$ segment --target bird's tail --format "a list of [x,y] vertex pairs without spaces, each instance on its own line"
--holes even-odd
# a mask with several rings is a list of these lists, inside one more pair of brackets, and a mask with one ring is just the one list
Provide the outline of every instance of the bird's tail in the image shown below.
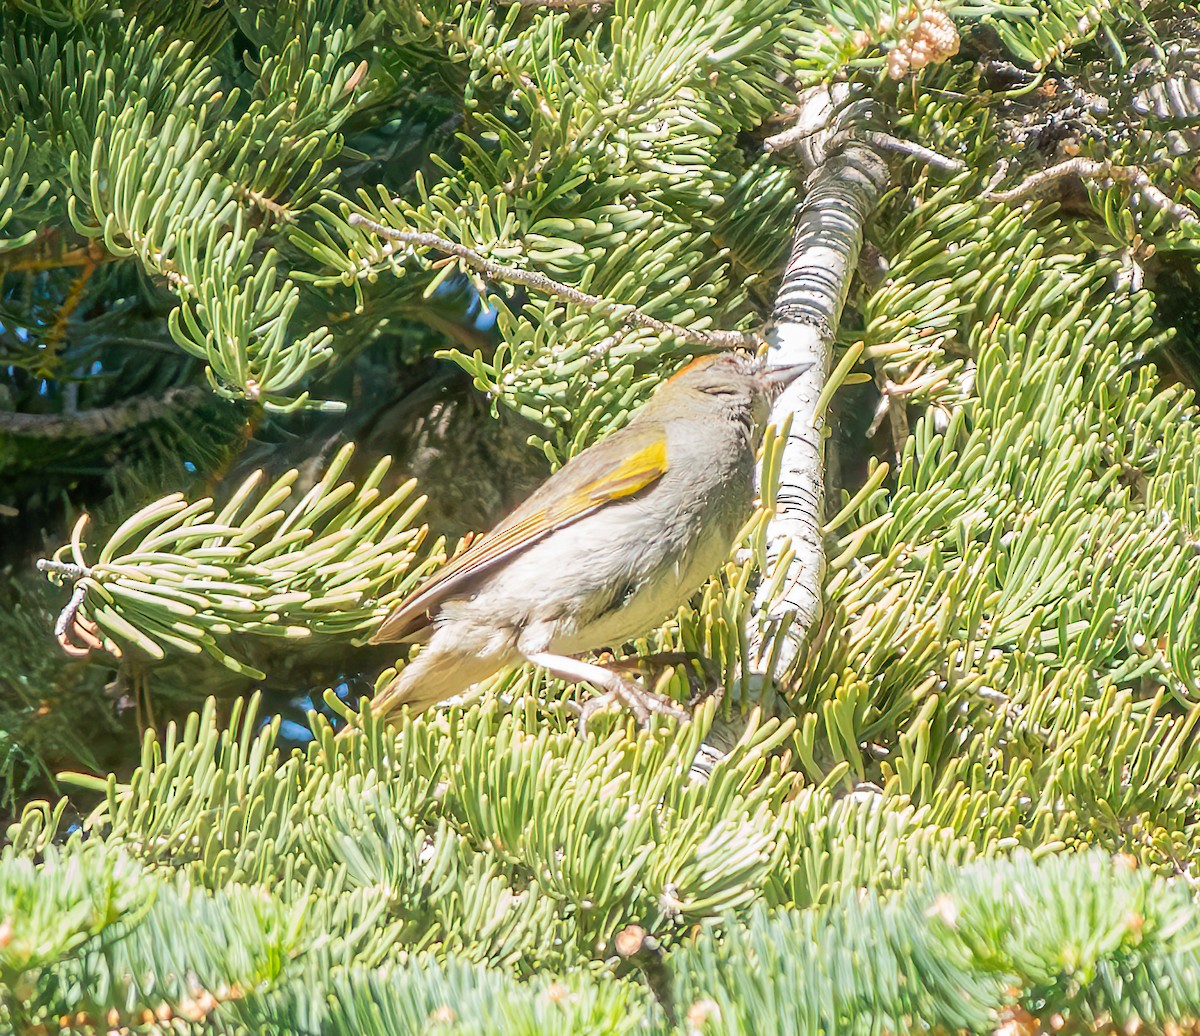
[[[463,652],[430,643],[382,689],[371,700],[372,715],[379,719],[387,719],[406,705],[415,714],[466,690],[474,684],[494,674],[503,666],[503,660],[495,657]],[[343,733],[353,728],[347,727]]]

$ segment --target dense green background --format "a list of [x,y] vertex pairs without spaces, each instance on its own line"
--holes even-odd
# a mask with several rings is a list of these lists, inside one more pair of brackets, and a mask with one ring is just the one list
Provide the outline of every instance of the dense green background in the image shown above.
[[[0,593],[0,763],[9,842],[0,858],[0,1019],[22,1032],[181,1029],[243,1031],[655,1031],[671,1023],[706,1032],[1033,1031],[1189,1027],[1200,1012],[1196,906],[1200,454],[1193,396],[1197,223],[1160,200],[1194,206],[1198,21],[1188,4],[1038,0],[1030,5],[946,4],[963,37],[957,56],[893,82],[885,55],[915,32],[914,12],[874,0],[663,0],[577,6],[437,3],[127,4],[13,1],[0,29]],[[762,148],[804,88],[842,78],[875,96],[878,128],[962,160],[953,176],[899,156],[837,343],[861,346],[866,383],[843,387],[830,416],[826,615],[795,664],[763,687],[746,652],[765,513],[731,564],[686,608],[631,649],[698,649],[716,661],[728,694],[689,725],[636,733],[618,721],[581,739],[562,700],[577,693],[528,670],[501,676],[466,705],[342,742],[305,710],[365,694],[395,654],[350,643],[461,534],[484,527],[556,464],[619,424],[693,348],[601,312],[486,284],[431,255],[399,253],[346,220],[350,212],[429,231],[687,327],[755,328],[768,316],[806,173]],[[204,536],[168,535],[146,600],[89,589],[84,608],[123,652],[68,659],[53,638],[54,619],[71,594],[33,570],[90,513],[83,555],[102,585],[164,526],[155,502],[175,490],[220,509],[257,466],[269,472],[224,534],[267,567],[229,561],[225,592],[185,585],[174,567],[214,563]],[[275,547],[245,512],[294,466],[294,525],[320,536],[348,527],[363,586],[339,589],[337,564],[306,541]],[[983,197],[1077,153],[1143,171],[1159,195],[1123,180],[1066,178],[1023,206]],[[727,735],[737,744],[703,781],[688,770],[699,746]],[[369,474],[382,454],[395,455],[366,524]],[[419,519],[399,489],[411,474],[430,501]],[[636,924],[661,947],[622,958]],[[358,445],[343,474],[325,479],[347,441]],[[52,784],[61,768],[93,775]]]

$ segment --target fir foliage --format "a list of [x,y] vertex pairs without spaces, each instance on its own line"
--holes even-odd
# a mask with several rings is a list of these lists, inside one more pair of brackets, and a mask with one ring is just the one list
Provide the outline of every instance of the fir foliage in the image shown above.
[[[682,740],[661,731],[581,741],[487,706],[414,720],[395,737],[369,721],[362,739],[337,743],[326,724],[309,752],[280,759],[270,727],[255,735],[253,712],[218,730],[211,710],[159,744],[148,737],[140,768],[127,786],[109,782],[106,802],[89,820],[92,837],[55,847],[58,819],[44,809],[29,808],[0,864],[0,914],[8,919],[0,956],[9,1018],[27,1027],[63,1015],[81,1032],[115,1016],[125,1024],[177,1020],[213,1031],[403,1031],[443,1020],[452,1032],[498,1025],[502,1031],[625,1031],[640,1015],[656,1029],[665,1021],[637,977],[598,969],[619,929],[633,921],[665,934],[700,921],[722,927],[668,954],[677,1000],[700,1031],[877,1031],[877,1025],[988,1029],[1015,1008],[1095,1023],[1194,1017],[1199,1003],[1200,916],[1187,883],[1156,878],[1132,859],[1090,854],[954,866],[964,841],[911,807],[898,789],[833,801],[827,789],[804,790],[773,754],[789,725],[755,723],[705,784],[689,779],[687,766],[711,718],[711,706]],[[511,966],[543,977],[515,985]],[[728,912],[758,902],[739,923]],[[903,884],[899,895],[860,894]],[[563,983],[545,975],[585,969]]]
[[[705,654],[727,692],[688,725],[639,731],[612,719],[581,739],[566,706],[574,691],[527,669],[500,676],[464,703],[340,741],[322,716],[302,750],[281,742],[278,718],[215,702],[146,738],[131,773],[46,736],[48,701],[101,700],[98,670],[55,670],[33,645],[53,646],[53,611],[12,578],[2,632],[21,641],[0,713],[0,770],[15,797],[63,761],[107,775],[71,779],[100,802],[79,827],[66,802],[27,804],[0,855],[0,1019],[18,1031],[492,1032],[722,1032],[1032,1031],[1059,1021],[1075,1031],[1186,1031],[1200,1014],[1196,783],[1200,776],[1200,428],[1191,388],[1162,380],[1153,362],[1174,346],[1156,264],[1181,263],[1194,288],[1193,157],[1186,116],[1130,101],[1177,74],[1167,35],[1200,42],[1194,17],[1158,3],[943,4],[963,35],[963,53],[894,84],[888,63],[921,12],[871,0],[627,0],[580,10],[451,0],[152,6],[21,0],[0,28],[0,332],[6,376],[0,457],[13,480],[104,464],[105,450],[136,455],[138,468],[87,543],[80,523],[51,572],[74,585],[61,639],[154,681],[158,662],[262,675],[256,641],[356,640],[444,553],[422,526],[413,486],[322,442],[291,476],[226,479],[228,455],[264,421],[304,420],[365,349],[409,320],[430,326],[404,348],[451,358],[496,408],[531,421],[530,448],[558,464],[619,424],[694,347],[626,322],[630,307],[691,330],[753,328],[764,318],[804,178],[759,146],[803,85],[843,78],[873,97],[881,128],[958,157],[966,170],[949,176],[907,159],[870,232],[888,268],[865,278],[839,341],[874,379],[886,436],[839,434],[840,486],[827,513],[826,617],[788,673],[749,657],[755,584],[783,578],[762,563],[777,483],[778,441],[764,447],[763,501],[729,563],[692,602],[633,648]],[[604,298],[593,308],[485,282],[456,260],[385,242],[351,215],[437,235]],[[1107,169],[1008,204],[990,195],[1073,156]],[[467,283],[497,321],[494,341],[452,324],[437,303]],[[46,489],[63,542],[86,502],[65,480]],[[221,419],[192,420],[172,394],[204,386],[222,401]],[[701,768],[699,749],[755,704],[723,759]],[[666,948],[654,967],[618,949],[633,925]],[[658,689],[685,699],[696,676],[679,665],[660,674]],[[189,455],[204,482],[159,469]],[[838,429],[854,429],[853,404],[837,403]],[[60,411],[37,409],[52,380]]]
[[377,489],[389,466],[387,459],[378,463],[359,488],[339,480],[354,450],[348,445],[336,456],[320,480],[285,512],[298,472],[291,471],[258,493],[261,471],[247,479],[217,513],[208,498],[189,504],[177,493],[136,511],[116,529],[91,565],[81,540],[85,522],[78,522],[69,547],[80,605],[72,623],[100,630],[110,650],[119,655],[132,650],[144,659],[161,660],[168,649],[196,654],[204,650],[238,673],[248,668],[219,646],[216,637],[259,636],[302,638],[314,633],[334,635],[366,629],[412,588],[422,568],[415,568],[410,579],[396,579],[411,561],[422,533],[409,527],[421,501],[406,507],[414,485],[412,479],[387,495]]

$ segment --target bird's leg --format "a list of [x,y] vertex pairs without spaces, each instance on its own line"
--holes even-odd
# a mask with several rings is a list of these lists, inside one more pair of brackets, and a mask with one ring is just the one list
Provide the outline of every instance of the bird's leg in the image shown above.
[[685,671],[691,693],[688,705],[692,707],[711,695],[724,693],[720,668],[714,660],[698,652],[680,651],[664,651],[643,655],[637,655],[615,660],[608,664],[614,669],[624,672],[640,670],[648,675],[659,674],[671,666],[688,665]]
[[620,701],[630,709],[641,726],[646,726],[652,714],[666,715],[681,721],[689,719],[689,714],[676,704],[642,688],[611,669],[570,657],[543,652],[533,652],[526,656],[529,661],[544,668],[556,677],[572,682],[585,682],[605,692],[586,703],[581,712],[579,722],[581,732],[585,732],[587,724],[593,715],[615,701]]

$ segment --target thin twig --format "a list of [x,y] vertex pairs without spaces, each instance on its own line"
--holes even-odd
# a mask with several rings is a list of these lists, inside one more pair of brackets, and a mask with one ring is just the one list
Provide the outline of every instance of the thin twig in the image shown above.
[[80,305],[87,285],[99,263],[90,260],[82,265],[65,296],[62,304],[48,333],[44,339],[44,355],[40,361],[41,368],[48,373],[52,372],[67,334],[70,319]]
[[798,122],[792,126],[768,137],[763,142],[763,149],[769,152],[777,152],[785,150],[823,131],[824,125],[811,126],[801,122]]
[[837,91],[816,88],[803,91],[792,108],[794,123],[792,127],[768,138],[763,145],[766,151],[786,151],[796,157],[805,169],[810,171],[820,166],[829,155],[845,146],[845,141],[834,126],[841,127],[846,120],[838,117],[850,109],[858,109],[861,103],[855,91],[841,84]]
[[119,660],[123,655],[121,648],[107,636],[102,634],[94,621],[80,614],[80,609],[85,602],[86,588],[82,580],[91,576],[92,570],[86,566],[49,559],[38,559],[35,566],[39,571],[51,573],[52,580],[60,584],[65,580],[76,580],[69,603],[59,613],[54,626],[54,635],[64,652],[74,657],[85,657],[95,650],[104,650]]
[[948,172],[961,172],[968,168],[964,162],[941,154],[925,146],[899,138],[887,133],[868,130],[856,134],[856,138],[877,148],[907,155],[916,158],[929,166]]
[[672,976],[667,966],[661,945],[658,940],[636,924],[630,924],[615,936],[614,946],[619,956],[639,969],[672,1028],[678,1025],[677,1014],[674,1000]]
[[382,238],[406,245],[435,249],[457,258],[494,281],[517,284],[547,294],[556,295],[585,309],[602,312],[612,311],[622,322],[671,336],[681,341],[711,349],[756,349],[762,340],[758,334],[734,331],[702,331],[655,319],[632,306],[589,294],[539,273],[500,264],[465,246],[430,233],[397,230],[375,222],[355,212],[349,218],[348,223],[363,226]]
[[[87,657],[91,652],[104,646],[103,640],[97,635],[98,631],[95,626],[79,616],[79,612],[85,600],[86,588],[82,582],[78,582],[75,586],[68,604],[63,608],[56,620],[54,628],[54,636],[65,654],[78,658]],[[66,567],[85,574],[86,569],[71,565]],[[43,561],[38,561],[38,567],[43,568]],[[83,641],[82,645],[76,642],[76,638]],[[113,653],[119,658],[119,650]]]
[[894,458],[898,466],[910,431],[906,408],[901,401],[924,388],[937,383],[944,375],[936,370],[922,379],[920,375],[928,363],[927,359],[919,362],[903,383],[895,383],[886,373],[884,361],[876,360],[876,381],[880,391],[880,401],[867,434],[868,439],[874,436],[885,417],[889,420]]
[[62,609],[54,625],[54,632],[56,637],[60,642],[64,640],[68,629],[74,622],[79,609],[85,600],[86,589],[82,583],[77,583],[68,604]]
[[587,355],[590,360],[594,361],[604,356],[621,341],[624,336],[619,331],[606,337],[595,343],[589,350]]
[[54,254],[49,246],[56,238],[55,231],[49,231],[29,244],[6,254],[0,261],[0,272],[5,274],[23,272],[41,272],[46,270],[77,266],[93,266],[99,263],[112,262],[118,259],[96,241],[90,241],[84,246]]
[[143,423],[154,420],[179,409],[194,405],[209,395],[208,390],[198,385],[170,389],[161,396],[140,396],[109,407],[89,409],[69,414],[30,414],[0,411],[0,433],[50,439],[79,439],[114,434]]
[[588,11],[592,13],[598,13],[608,3],[613,0],[515,0],[520,6],[530,8],[543,8],[548,10],[567,11]]
[[984,189],[983,197],[990,198],[995,190],[1003,180],[1007,174],[1008,169],[1011,163],[1010,159],[1004,158],[999,162],[995,171]]
[[91,570],[87,567],[75,564],[48,559],[38,559],[35,564],[38,571],[51,573],[66,580],[77,580],[91,575]]
[[1092,178],[1102,171],[1107,164],[1083,157],[1076,157],[1031,175],[1015,187],[1005,191],[987,190],[982,196],[987,200],[1009,203],[1017,202],[1044,193],[1051,184],[1062,178],[1073,175],[1083,179]]
[[277,202],[265,194],[248,188],[238,189],[238,195],[259,209],[281,222],[294,222],[297,216],[286,204]]
[[1051,184],[1067,176],[1076,176],[1082,179],[1108,179],[1128,184],[1151,205],[1181,221],[1200,224],[1200,216],[1189,207],[1176,202],[1162,191],[1139,166],[1125,166],[1078,156],[1031,175],[1015,187],[1005,191],[986,190],[982,196],[988,200],[1007,203],[1018,202],[1044,193]]
[[[879,149],[911,156],[934,168],[953,173],[965,171],[967,167],[965,163],[924,146],[880,131],[863,131],[845,135],[840,142],[861,141]],[[821,127],[811,128],[801,123],[765,139],[763,149],[773,152],[784,150],[821,132]]]

